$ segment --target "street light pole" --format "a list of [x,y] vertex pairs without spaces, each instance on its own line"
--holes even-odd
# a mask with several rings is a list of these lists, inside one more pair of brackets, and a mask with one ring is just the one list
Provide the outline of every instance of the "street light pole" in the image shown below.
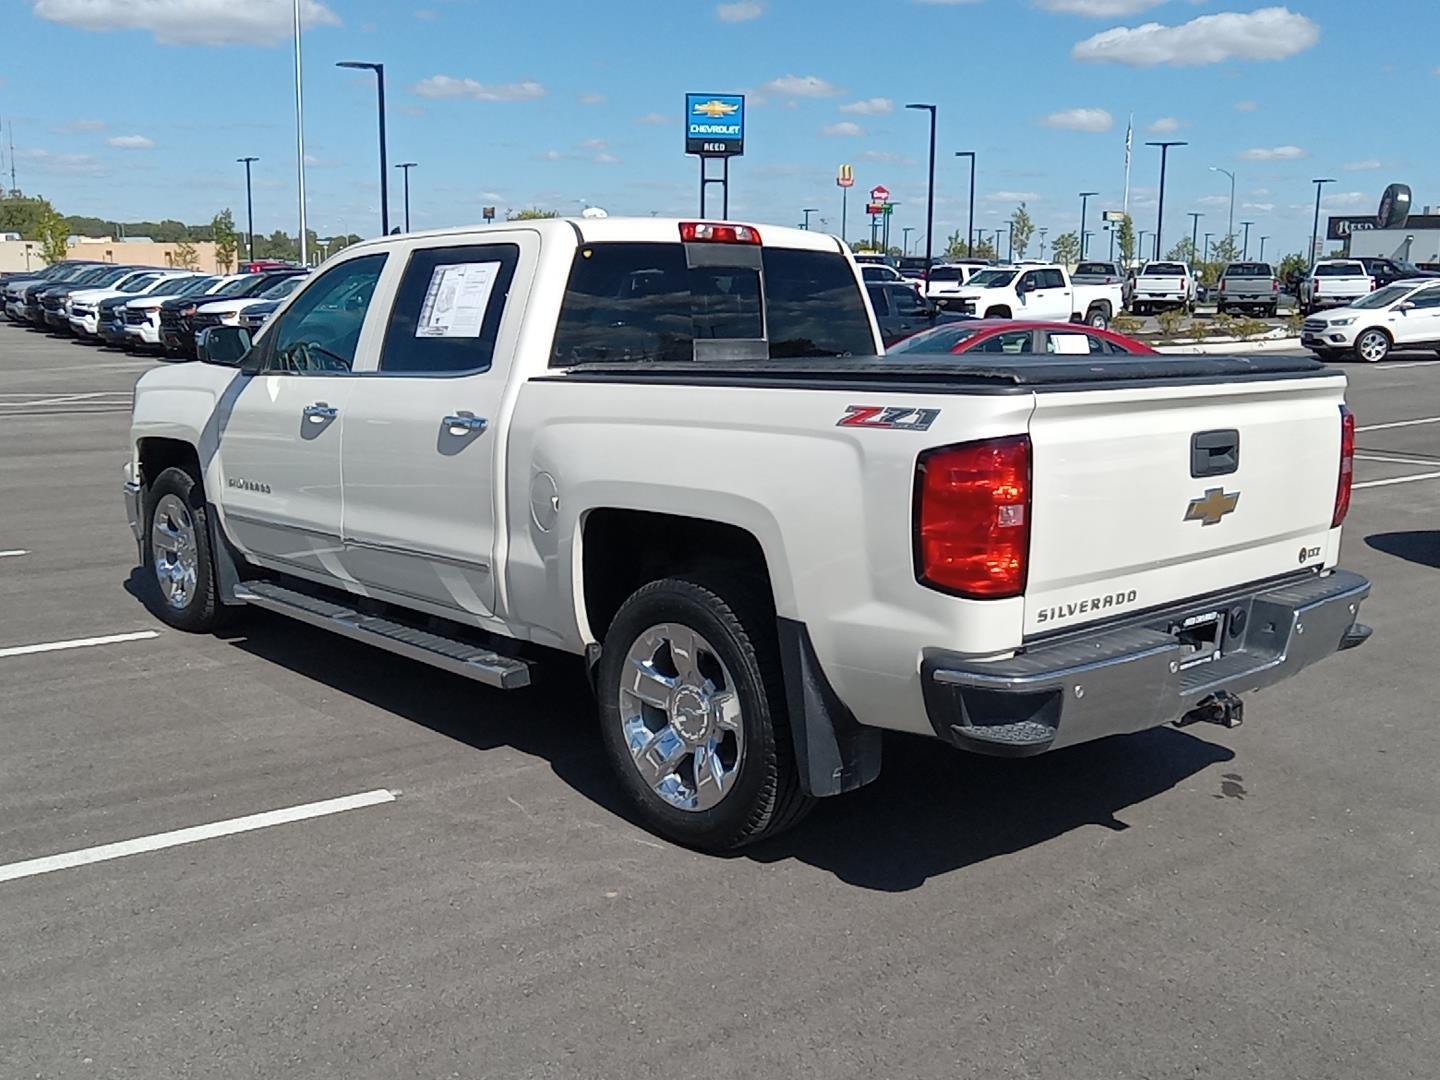
[[293,1],[295,107],[297,146],[297,167],[299,214],[299,258],[302,266],[308,266],[308,231],[305,177],[304,125],[303,116],[303,77],[300,0]]
[[1235,173],[1227,169],[1211,166],[1210,170],[1226,175],[1230,181],[1230,195],[1227,237],[1233,237],[1234,225],[1235,185]]
[[1112,225],[1108,223],[1104,226],[1104,230],[1109,236],[1109,261],[1114,263],[1115,236],[1115,232]]
[[254,243],[254,230],[253,207],[251,176],[251,166],[253,162],[260,160],[257,156],[248,156],[236,160],[244,165],[246,178],[247,212],[247,260],[253,262],[255,258]]
[[802,212],[804,216],[804,220],[801,228],[808,231],[810,227],[810,215],[813,213],[818,213],[818,208],[803,208]]
[[1081,215],[1079,256],[1082,261],[1086,256],[1085,233],[1086,222],[1088,206],[1088,199],[1099,194],[1097,191],[1086,191],[1079,194],[1082,199],[1082,215]]
[[907,104],[906,109],[928,110],[930,123],[929,142],[926,235],[925,263],[927,280],[933,254],[933,229],[934,207],[937,106],[930,104],[913,104]]
[[1248,247],[1250,228],[1256,223],[1252,221],[1244,221],[1240,223],[1244,229],[1244,234],[1242,254],[1242,259],[1248,259]]
[[1040,237],[1040,257],[1043,262],[1044,259],[1046,244],[1046,236],[1048,232],[1048,227],[1043,227],[1038,230]]
[[1145,237],[1149,234],[1147,230],[1139,230],[1137,240],[1137,252],[1142,261],[1150,261],[1144,259],[1145,241]]
[[1172,147],[1181,147],[1189,144],[1182,141],[1154,141],[1146,144],[1161,148],[1161,163],[1157,215],[1157,226],[1155,234],[1154,251],[1155,260],[1159,260],[1161,252],[1166,173],[1168,156],[1168,150]]
[[908,237],[915,227],[902,227],[902,255],[909,256],[909,246]]
[[1261,236],[1260,238],[1259,260],[1263,261],[1265,250],[1265,244],[1269,237],[1267,236]]
[[976,170],[976,153],[972,151],[955,152],[956,157],[969,157],[970,167],[969,214],[967,225],[967,257],[974,257],[974,213]]
[[1209,262],[1209,255],[1211,243],[1211,238],[1214,233],[1208,232],[1204,234],[1203,262]]
[[1192,217],[1192,257],[1199,261],[1207,261],[1200,258],[1197,244],[1198,238],[1198,220],[1205,215],[1199,212],[1190,212],[1188,216]]
[[344,61],[337,63],[337,67],[350,69],[374,71],[377,79],[378,117],[380,164],[380,192],[382,227],[382,235],[389,235],[388,200],[388,177],[384,77],[384,67],[382,63]]
[[409,171],[418,165],[414,162],[403,162],[395,167],[402,170],[403,178],[404,204],[404,230],[407,234],[411,231],[410,210],[410,198]]
[[1318,243],[1318,228],[1323,185],[1337,182],[1332,178],[1314,179],[1316,187],[1314,218],[1310,250],[1310,265],[1312,269],[1318,257],[1317,247]]
[[1009,242],[1009,251],[1006,257],[1007,262],[1013,261],[1013,230],[1010,226],[1006,226],[1003,230],[997,228],[996,233],[995,248],[997,260],[1000,256],[1000,238],[1002,231],[1006,233],[1007,239]]

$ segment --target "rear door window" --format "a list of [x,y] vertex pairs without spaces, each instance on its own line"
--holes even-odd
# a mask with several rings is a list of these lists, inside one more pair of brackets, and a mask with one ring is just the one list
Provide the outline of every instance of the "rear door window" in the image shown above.
[[1064,277],[1060,270],[1056,269],[1048,269],[1038,272],[1041,282],[1041,288],[1046,289],[1064,289],[1066,284]]
[[738,248],[728,256],[719,246],[706,245],[704,256],[690,259],[681,243],[621,243],[584,244],[576,255],[558,323],[551,359],[552,367],[601,362],[694,360],[696,340],[768,340],[768,355],[774,358],[802,358],[874,353],[869,316],[849,263],[841,254],[778,248]]
[[381,373],[448,375],[489,370],[519,254],[518,245],[504,243],[416,250],[412,253],[397,291],[379,360]]
[[882,286],[872,284],[867,287],[868,297],[876,315],[880,317],[887,316],[891,313],[886,289]]

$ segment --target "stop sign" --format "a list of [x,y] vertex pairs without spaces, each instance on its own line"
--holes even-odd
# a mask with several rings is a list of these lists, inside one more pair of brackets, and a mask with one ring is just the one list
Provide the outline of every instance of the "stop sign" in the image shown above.
[[871,190],[870,197],[872,202],[881,203],[889,202],[890,191],[883,186],[877,186]]

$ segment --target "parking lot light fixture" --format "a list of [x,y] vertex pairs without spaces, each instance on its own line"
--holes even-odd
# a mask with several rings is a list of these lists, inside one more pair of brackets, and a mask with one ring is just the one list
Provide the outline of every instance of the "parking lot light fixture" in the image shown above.
[[337,62],[336,67],[349,69],[374,71],[377,79],[378,113],[380,164],[380,193],[382,228],[382,235],[389,234],[388,205],[388,178],[384,78],[384,67],[382,63],[377,63],[354,61]]
[[1200,212],[1190,212],[1189,215],[1192,219],[1192,258],[1198,262],[1203,261],[1200,257],[1198,246],[1198,220],[1205,215]]
[[1087,211],[1088,207],[1088,199],[1100,193],[1095,191],[1085,191],[1079,193],[1082,200],[1082,210],[1080,228],[1080,260],[1084,259],[1086,255],[1085,245]]
[[956,157],[969,158],[970,166],[969,213],[967,224],[967,257],[974,257],[974,213],[976,170],[976,153],[972,151],[960,151],[955,153]]
[[813,213],[819,213],[818,208],[803,208],[802,213],[804,216],[804,220],[801,228],[808,231],[810,227],[810,215]]
[[1309,265],[1313,269],[1315,263],[1318,259],[1318,244],[1319,240],[1318,231],[1321,202],[1321,197],[1324,185],[1337,182],[1332,178],[1319,178],[1312,181],[1316,186],[1314,217],[1311,240]]
[[1208,263],[1211,244],[1211,238],[1214,234],[1208,231],[1204,236],[1203,256],[1202,261]]
[[1157,224],[1154,243],[1154,256],[1157,261],[1161,256],[1166,173],[1169,149],[1173,147],[1182,147],[1189,144],[1183,141],[1154,141],[1146,144],[1159,147],[1161,151],[1161,162],[1157,214]]
[[404,231],[408,234],[411,228],[410,221],[410,197],[409,170],[417,166],[417,162],[403,162],[395,167],[402,170],[403,178],[404,208]]
[[1240,223],[1244,229],[1243,240],[1242,259],[1248,259],[1248,248],[1250,229],[1256,222],[1250,221],[1244,221]]
[[248,156],[237,159],[237,163],[241,163],[245,166],[247,206],[247,260],[253,262],[255,258],[253,206],[251,175],[251,164],[261,159],[255,156]]
[[926,246],[925,255],[927,269],[933,254],[932,248],[935,184],[936,125],[937,121],[937,106],[933,104],[913,103],[905,105],[909,109],[929,111],[929,143],[926,232]]
[[1269,237],[1263,235],[1259,238],[1260,244],[1258,259],[1262,261],[1264,260],[1265,249],[1265,245]]
[[1234,227],[1235,189],[1236,177],[1233,171],[1219,167],[1211,166],[1210,171],[1218,172],[1227,176],[1230,182],[1230,191],[1229,212],[1227,232],[1227,237],[1233,237]]

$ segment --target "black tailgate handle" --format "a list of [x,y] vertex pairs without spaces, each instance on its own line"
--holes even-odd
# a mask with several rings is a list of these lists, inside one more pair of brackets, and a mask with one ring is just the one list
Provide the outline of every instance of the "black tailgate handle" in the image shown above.
[[1193,478],[1211,477],[1233,474],[1239,469],[1239,432],[1235,429],[1222,429],[1196,433],[1191,438],[1191,474]]

